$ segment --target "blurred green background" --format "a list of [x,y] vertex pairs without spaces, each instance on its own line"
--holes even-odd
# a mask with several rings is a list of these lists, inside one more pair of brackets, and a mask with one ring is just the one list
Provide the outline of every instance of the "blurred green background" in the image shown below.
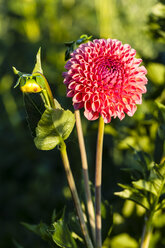
[[[149,80],[147,94],[143,96],[143,103],[132,118],[127,117],[122,121],[115,119],[105,127],[103,166],[103,185],[102,190],[103,198],[108,200],[112,207],[114,214],[114,226],[110,239],[106,240],[105,247],[131,248],[138,247],[143,225],[144,212],[133,203],[119,199],[113,193],[119,190],[117,183],[121,182],[125,183],[130,181],[129,175],[121,170],[122,168],[138,166],[128,145],[147,152],[156,162],[160,162],[165,155],[164,138],[160,133],[162,126],[158,117],[158,112],[153,101],[157,100],[164,104],[165,100],[165,8],[164,1],[147,0],[35,0],[0,0],[0,248],[14,248],[13,239],[25,247],[43,248],[47,245],[36,236],[25,229],[19,222],[38,223],[42,220],[49,223],[54,209],[58,211],[66,205],[68,210],[73,208],[60,156],[57,149],[49,152],[38,151],[35,147],[27,125],[22,93],[13,87],[16,81],[12,71],[12,66],[27,73],[32,71],[35,61],[35,56],[39,47],[42,46],[42,64],[44,73],[50,84],[54,95],[64,108],[68,108],[73,111],[71,100],[66,98],[62,75],[65,63],[64,59],[65,47],[64,43],[70,41],[78,39],[81,34],[91,35],[95,38],[115,38],[120,40],[124,43],[128,43],[137,50],[138,56],[143,57],[143,63],[147,67]],[[90,179],[94,182],[95,147],[97,128],[97,121],[89,122],[82,118],[89,163]],[[75,129],[67,143],[71,166],[78,186],[78,190],[82,193],[81,185],[78,183],[82,176],[79,161],[79,152]],[[150,247],[165,248],[165,213],[161,213],[156,217],[154,223],[155,229]]]

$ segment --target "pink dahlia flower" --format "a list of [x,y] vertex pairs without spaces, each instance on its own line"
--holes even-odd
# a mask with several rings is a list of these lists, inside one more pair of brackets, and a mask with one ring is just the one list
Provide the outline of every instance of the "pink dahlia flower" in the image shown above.
[[115,39],[97,39],[92,42],[82,44],[71,54],[71,58],[66,62],[65,69],[68,71],[63,73],[64,78],[64,83],[67,88],[67,96],[72,98],[74,109],[80,109],[84,107],[85,111],[84,112],[85,117],[89,120],[96,120],[100,114],[103,118],[105,123],[109,123],[112,117],[116,118],[117,117],[121,120],[125,117],[125,113],[130,116],[133,116],[137,108],[136,104],[142,104],[142,94],[146,92],[147,79],[145,75],[147,72],[144,66],[139,66],[142,61],[143,60],[135,58],[136,51],[127,44],[123,44],[119,41]]

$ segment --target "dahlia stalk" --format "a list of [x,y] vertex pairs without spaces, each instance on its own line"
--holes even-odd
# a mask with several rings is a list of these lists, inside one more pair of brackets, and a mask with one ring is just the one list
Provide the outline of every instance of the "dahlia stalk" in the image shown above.
[[72,196],[79,219],[80,224],[82,232],[84,236],[85,241],[87,246],[87,248],[93,248],[93,246],[90,238],[88,232],[84,218],[82,210],[80,201],[78,195],[76,187],[73,176],[71,170],[66,149],[66,146],[64,142],[62,142],[60,147],[61,155],[64,167],[66,174],[66,178],[67,176],[68,183]]
[[84,183],[87,208],[89,219],[91,229],[93,238],[94,243],[95,241],[95,214],[92,200],[91,193],[89,185],[89,180],[88,165],[86,151],[85,147],[83,134],[82,130],[81,119],[80,115],[79,110],[75,110],[76,127],[77,131],[78,138],[80,151],[82,164],[82,168],[84,180]]
[[104,127],[104,121],[101,115],[99,119],[98,133],[97,142],[96,158],[96,162],[95,181],[95,204],[96,220],[95,218],[96,224],[96,246],[97,248],[101,248],[102,246],[102,242],[101,231],[102,227],[101,218],[101,191],[102,173],[102,155],[103,145]]

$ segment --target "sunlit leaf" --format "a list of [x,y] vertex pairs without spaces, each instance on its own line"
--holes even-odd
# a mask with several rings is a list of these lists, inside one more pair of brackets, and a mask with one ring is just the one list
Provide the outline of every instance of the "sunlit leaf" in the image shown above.
[[145,196],[143,195],[139,192],[130,187],[131,188],[127,188],[122,191],[118,192],[115,192],[114,194],[124,199],[130,200],[133,201],[138,204],[147,209],[149,209],[149,207],[150,207],[148,202]]
[[157,169],[163,180],[165,177],[165,161],[161,163],[158,165],[157,163],[154,168]]
[[62,138],[64,140],[68,138],[70,134],[71,133],[75,123],[75,119],[74,115],[71,111],[67,110],[66,111],[62,109],[46,109],[40,120],[36,129],[36,137],[34,140],[36,147],[41,150],[50,150],[54,148],[59,144],[60,144]]
[[34,68],[32,72],[32,73],[39,72],[43,74],[43,71],[41,65],[41,48],[39,48],[39,49],[36,56],[36,63]]
[[63,220],[60,220],[58,221],[53,224],[54,228],[54,231],[52,235],[53,241],[59,246],[65,248],[77,248],[76,242],[75,241],[72,236],[70,231],[69,231],[68,227],[64,222]]
[[[132,182],[133,186],[137,189],[143,190],[151,193],[157,196],[158,192],[157,188],[156,190],[156,186],[158,183],[158,188],[161,182],[158,178],[157,181],[155,178],[155,180],[150,182],[149,180],[148,182],[144,180],[140,180]],[[155,182],[155,186],[154,184]]]

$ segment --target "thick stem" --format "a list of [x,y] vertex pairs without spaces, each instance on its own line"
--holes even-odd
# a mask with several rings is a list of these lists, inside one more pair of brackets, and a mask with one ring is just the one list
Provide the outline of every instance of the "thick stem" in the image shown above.
[[66,145],[65,145],[64,141],[61,141],[61,149],[60,147],[61,155],[63,163],[67,178],[68,184],[69,185],[72,196],[76,209],[80,224],[82,232],[83,233],[87,248],[93,248],[93,246],[89,236],[87,228],[85,223],[81,206],[77,191],[73,176],[71,170],[70,166],[66,149]]
[[149,243],[151,238],[153,226],[152,228],[152,215],[149,217],[146,216],[145,220],[145,224],[143,230],[141,243],[140,248],[147,248],[149,247]]
[[91,193],[89,185],[89,178],[88,167],[86,151],[85,146],[83,134],[82,130],[81,119],[79,110],[75,110],[76,125],[78,137],[80,151],[82,164],[82,168],[84,180],[85,189],[85,193],[87,204],[87,208],[89,219],[91,229],[94,242],[95,242],[95,217],[94,208],[92,200]]
[[102,227],[101,218],[101,190],[102,172],[102,155],[103,145],[104,127],[104,121],[101,115],[99,119],[98,134],[97,141],[96,160],[96,165],[95,184],[95,206],[96,220],[95,218],[96,224],[96,246],[97,248],[101,248],[102,246],[102,239],[101,235],[102,235],[101,231]]

